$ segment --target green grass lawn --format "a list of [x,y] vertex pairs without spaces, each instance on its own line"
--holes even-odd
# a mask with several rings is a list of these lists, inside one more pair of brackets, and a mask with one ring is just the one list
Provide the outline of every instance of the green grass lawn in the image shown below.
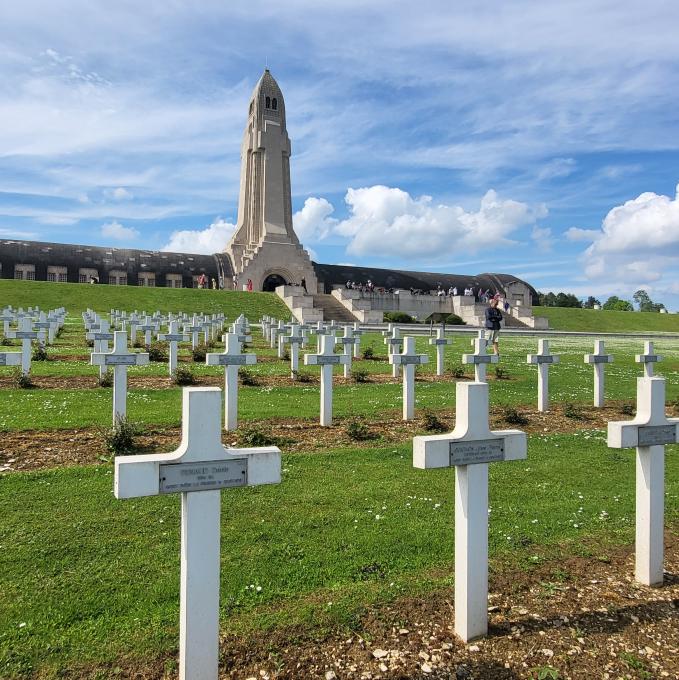
[[533,307],[534,316],[541,316],[549,318],[549,327],[556,330],[571,331],[602,332],[616,333],[635,332],[668,332],[679,333],[679,314],[668,314],[615,311],[549,307]]
[[[430,593],[451,586],[453,551],[453,470],[413,470],[410,444],[387,446],[377,441],[373,448],[322,450],[287,455],[284,448],[282,485],[223,492],[221,619],[224,633],[244,633],[303,625],[311,636],[332,629],[351,630],[367,608],[405,596]],[[0,678],[68,677],[70,669],[125,659],[142,664],[174,657],[178,645],[179,499],[170,497],[116,501],[112,495],[111,465],[4,474],[0,483]],[[633,540],[634,453],[607,450],[603,432],[589,429],[584,421],[575,434],[530,436],[528,461],[491,465],[490,549],[493,569],[530,569],[546,555],[594,553],[603,557],[610,545]],[[104,313],[113,307],[169,311],[223,311],[232,319],[242,310],[254,320],[264,313],[288,316],[277,296],[260,294],[0,281],[3,303],[67,307],[72,314],[49,355],[83,359],[33,362],[33,376],[94,377],[79,311],[88,305]],[[0,430],[29,430],[109,425],[111,416],[111,389],[21,389],[0,388]],[[249,423],[272,417],[319,418],[319,384],[243,386],[240,390],[240,419]],[[550,392],[553,402],[591,403],[593,370],[581,358],[594,345],[590,338],[555,337],[549,345],[562,361],[550,369]],[[537,350],[535,337],[502,337],[502,367],[510,379],[490,381],[490,397],[493,404],[535,405],[537,369],[526,364],[526,354]],[[401,409],[401,382],[335,385],[334,413],[340,416],[396,415]],[[161,389],[131,389],[127,403],[130,419],[151,426],[180,424],[181,389],[169,385]],[[637,340],[617,338],[605,342],[616,361],[606,368],[607,398],[632,401],[640,368],[633,360],[644,344]],[[423,380],[416,385],[417,408],[447,409],[455,405],[454,383]],[[679,345],[663,338],[655,343],[664,360],[656,370],[667,377],[667,401],[679,400]],[[256,330],[250,350],[262,360],[249,371],[261,379],[288,374],[289,364],[278,359]],[[667,448],[667,523],[679,525],[679,447]],[[391,373],[382,336],[368,333],[361,342],[381,360],[355,363],[370,375]],[[461,353],[472,351],[468,337],[456,337],[445,353],[448,370],[461,366]],[[416,338],[417,352],[429,354],[430,364],[419,369],[423,375],[435,372],[435,354],[425,337]],[[167,376],[167,364],[153,364],[129,372],[138,376]],[[193,364],[197,375],[222,376],[222,369]],[[658,315],[612,313],[637,318],[674,319]],[[302,370],[317,376],[318,367]]]
[[277,295],[271,293],[159,288],[148,288],[132,286],[120,286],[0,280],[0,307],[10,304],[15,307],[27,307],[36,305],[45,310],[64,306],[70,314],[78,317],[88,308],[107,314],[113,309],[146,311],[152,313],[157,310],[162,312],[213,313],[223,312],[231,321],[242,313],[255,322],[264,314],[284,319],[290,318],[290,312]]
[[[303,623],[311,635],[326,629],[352,626],[367,607],[405,595],[420,594],[451,585],[453,552],[453,471],[449,469],[425,471],[412,469],[410,445],[370,450],[339,450],[306,455],[284,456],[282,485],[223,492],[221,617],[223,630],[231,634]],[[146,660],[175,654],[177,645],[179,556],[179,498],[163,497],[117,501],[112,497],[112,468],[101,466],[4,476],[0,489],[0,672],[3,679],[28,676],[65,677],[71,667],[123,658]],[[584,551],[588,541],[602,557],[611,543],[630,542],[633,536],[634,454],[607,450],[601,433],[584,431],[572,436],[531,436],[528,461],[490,465],[490,550],[493,568],[530,569],[546,551]],[[667,513],[670,524],[679,520],[679,458],[670,451],[667,457]]]

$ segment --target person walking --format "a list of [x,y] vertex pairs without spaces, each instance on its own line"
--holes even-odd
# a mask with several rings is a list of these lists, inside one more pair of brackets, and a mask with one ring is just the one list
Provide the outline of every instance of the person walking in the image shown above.
[[487,330],[486,337],[488,342],[493,344],[493,353],[499,356],[499,348],[498,341],[503,315],[499,308],[498,310],[499,299],[495,296],[490,302],[485,311],[485,326]]

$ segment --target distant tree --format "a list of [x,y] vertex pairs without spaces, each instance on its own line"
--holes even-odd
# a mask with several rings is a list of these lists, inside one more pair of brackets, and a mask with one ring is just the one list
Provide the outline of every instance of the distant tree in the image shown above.
[[587,309],[593,309],[595,305],[601,305],[600,301],[593,296],[590,295],[585,302],[584,301],[583,307]]
[[553,292],[544,293],[538,292],[540,306],[553,307],[581,307],[582,303],[575,295],[561,292],[555,295]]
[[633,298],[638,305],[639,311],[646,312],[658,312],[665,307],[663,303],[654,303],[651,299],[648,293],[645,290],[641,289],[634,293]]
[[626,300],[623,300],[614,295],[614,296],[609,297],[607,301],[603,305],[603,310],[624,311],[633,311],[634,309],[632,303]]

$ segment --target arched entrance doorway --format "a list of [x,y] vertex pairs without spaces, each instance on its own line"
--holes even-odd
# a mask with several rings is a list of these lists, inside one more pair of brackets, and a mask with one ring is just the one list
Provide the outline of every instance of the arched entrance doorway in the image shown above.
[[277,274],[269,274],[265,279],[262,286],[262,290],[265,292],[274,292],[276,287],[286,285],[286,281],[281,275]]

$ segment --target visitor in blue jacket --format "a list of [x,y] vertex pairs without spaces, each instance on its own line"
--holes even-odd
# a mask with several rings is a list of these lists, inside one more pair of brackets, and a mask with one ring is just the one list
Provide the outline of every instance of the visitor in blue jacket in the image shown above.
[[499,355],[498,341],[503,315],[498,307],[499,303],[499,299],[495,296],[490,302],[485,311],[485,326],[487,330],[486,337],[488,343],[492,343],[494,354]]

